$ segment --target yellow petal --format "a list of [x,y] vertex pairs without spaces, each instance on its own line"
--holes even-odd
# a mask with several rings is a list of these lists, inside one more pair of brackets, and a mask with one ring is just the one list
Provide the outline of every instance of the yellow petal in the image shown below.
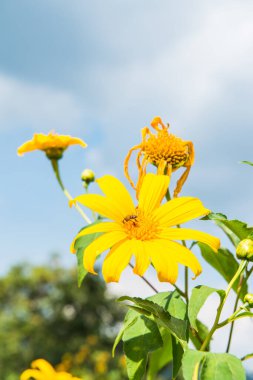
[[32,379],[39,380],[45,380],[45,375],[38,370],[32,369],[28,369],[23,372],[20,377],[20,380],[28,380]]
[[77,239],[83,236],[99,232],[107,232],[118,231],[122,230],[122,228],[120,224],[112,222],[106,222],[102,223],[98,223],[84,229],[76,235],[71,245],[71,249],[70,249],[72,253],[75,253],[75,249],[74,246]]
[[126,267],[130,261],[132,254],[132,244],[131,240],[126,240],[119,243],[111,249],[109,253],[106,257],[103,264],[102,271],[103,276],[106,282],[118,282],[120,278],[122,272]]
[[42,359],[38,359],[34,361],[33,361],[31,365],[32,369],[33,368],[39,369],[44,375],[53,375],[55,374],[55,370],[54,369],[51,365],[51,364],[46,361],[47,360]]
[[95,240],[85,249],[84,254],[84,266],[90,273],[97,274],[94,270],[94,264],[97,256],[98,256],[103,252],[112,247],[113,245],[126,238],[126,234],[124,232],[118,231],[113,231],[115,232],[110,232],[103,235],[99,237]]
[[157,272],[158,277],[161,282],[169,282],[173,284],[176,282],[178,275],[178,266],[176,261],[172,255],[168,254],[167,244],[164,241],[156,239],[157,240],[144,241],[145,249],[148,254],[151,258],[151,260]]
[[103,216],[113,220],[121,222],[124,219],[125,215],[115,207],[113,201],[103,196],[95,194],[84,194],[79,196],[78,196],[71,201],[70,200],[70,205],[71,205],[76,202],[78,202]]
[[169,201],[165,204],[155,210],[153,215],[155,220],[157,220],[161,226],[165,227],[175,226],[179,224],[184,223],[198,217],[206,215],[211,211],[206,209],[198,198],[188,197],[181,197],[179,198],[175,198]]
[[37,147],[35,143],[33,143],[35,142],[31,140],[29,141],[28,141],[20,146],[17,150],[17,154],[20,156],[22,156],[24,153],[33,151],[37,149]]
[[132,199],[129,193],[123,184],[118,179],[111,175],[106,175],[97,180],[99,186],[103,192],[115,205],[121,212],[124,216],[134,214],[135,212],[135,207]]
[[141,276],[145,273],[151,262],[150,257],[146,251],[145,248],[145,243],[144,245],[143,241],[137,240],[132,240],[133,251],[135,258],[135,266],[133,270],[134,273]]
[[202,268],[199,262],[193,253],[187,248],[178,243],[167,240],[163,240],[164,244],[165,245],[166,245],[169,256],[173,257],[173,259],[177,262],[190,268],[195,275],[196,278],[202,271]]
[[216,253],[220,246],[220,240],[217,238],[207,233],[190,229],[184,228],[170,228],[168,229],[164,229],[159,233],[159,237],[172,240],[196,240],[206,244],[212,248]]
[[159,206],[166,193],[167,192],[170,180],[169,176],[150,174],[145,175],[140,191],[139,198],[139,208],[147,212],[151,212]]

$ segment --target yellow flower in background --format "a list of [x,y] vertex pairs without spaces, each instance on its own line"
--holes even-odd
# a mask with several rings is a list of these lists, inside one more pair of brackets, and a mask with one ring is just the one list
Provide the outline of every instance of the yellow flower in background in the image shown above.
[[31,364],[32,369],[28,369],[24,371],[21,375],[20,380],[74,380],[81,380],[80,378],[74,377],[72,375],[65,372],[56,372],[54,368],[52,367],[50,363],[43,359],[38,359],[34,361]]
[[106,282],[119,281],[121,273],[131,260],[133,254],[135,258],[135,266],[133,270],[135,274],[143,275],[152,262],[158,274],[159,281],[176,282],[178,274],[178,262],[190,268],[197,277],[201,272],[201,267],[197,259],[190,250],[175,241],[176,240],[197,240],[209,245],[216,252],[220,244],[219,239],[206,233],[186,228],[176,228],[177,225],[208,214],[209,210],[205,208],[199,199],[191,197],[176,198],[161,205],[169,184],[169,176],[148,174],[144,177],[139,196],[139,204],[136,208],[130,195],[122,183],[113,176],[107,175],[97,180],[98,184],[105,195],[86,194],[78,196],[70,203],[79,202],[105,217],[114,221],[111,222],[102,222],[84,229],[77,235],[72,244],[71,250],[75,253],[74,246],[76,239],[82,236],[98,232],[105,233],[93,241],[84,251],[84,267],[91,273],[95,274],[94,265],[96,258],[103,252],[111,248],[103,263],[102,272]]
[[[193,143],[189,141],[185,141],[178,137],[168,132],[169,125],[165,125],[162,121],[160,117],[155,117],[151,123],[151,125],[157,133],[156,134],[152,133],[148,127],[142,128],[142,142],[139,144],[132,147],[125,158],[124,167],[125,174],[132,187],[136,189],[138,194],[144,175],[145,177],[147,164],[151,163],[157,167],[157,174],[165,174],[171,177],[171,173],[181,167],[186,167],[186,169],[178,181],[174,193],[174,197],[178,196],[189,174],[191,167],[194,162],[194,148]],[[135,186],[129,174],[128,166],[131,155],[134,150],[139,150],[136,160],[139,172],[137,185]]]
[[18,148],[17,152],[21,157],[25,153],[30,152],[36,150],[40,150],[44,151],[49,159],[60,159],[62,156],[64,151],[71,145],[81,145],[84,149],[87,145],[82,139],[66,135],[59,135],[53,132],[51,132],[47,135],[40,133],[34,134],[33,138],[22,145]]

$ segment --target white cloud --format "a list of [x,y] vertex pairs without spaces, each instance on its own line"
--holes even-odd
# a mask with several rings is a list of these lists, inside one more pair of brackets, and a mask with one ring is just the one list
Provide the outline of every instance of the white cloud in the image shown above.
[[79,124],[82,117],[83,112],[80,106],[74,96],[68,92],[59,90],[45,85],[39,85],[27,83],[2,74],[0,74],[0,121],[1,129],[17,128],[17,126],[31,128],[35,130],[47,131],[51,129],[61,129],[69,132]]

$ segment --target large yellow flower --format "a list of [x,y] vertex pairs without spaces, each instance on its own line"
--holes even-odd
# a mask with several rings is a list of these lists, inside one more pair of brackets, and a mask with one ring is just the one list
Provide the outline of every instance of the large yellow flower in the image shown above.
[[176,226],[211,212],[204,207],[199,199],[191,197],[176,198],[161,205],[169,184],[169,177],[164,175],[146,174],[139,195],[139,204],[136,208],[130,195],[122,183],[113,176],[107,175],[97,180],[98,184],[105,195],[86,194],[76,197],[72,202],[79,202],[114,222],[104,222],[88,227],[80,232],[73,241],[71,248],[73,252],[76,239],[82,236],[98,232],[105,233],[92,242],[84,251],[84,267],[91,273],[95,274],[94,265],[96,258],[104,251],[111,248],[103,263],[102,272],[106,282],[118,281],[122,272],[129,262],[132,256],[135,255],[135,262],[134,273],[142,276],[152,261],[157,272],[159,280],[175,283],[178,275],[178,262],[190,268],[196,276],[200,274],[202,269],[198,261],[191,251],[177,242],[177,240],[197,240],[209,245],[216,252],[220,244],[219,239],[206,233],[186,228],[177,228]]
[[22,145],[18,148],[17,152],[21,157],[25,153],[30,152],[36,150],[40,150],[44,151],[49,159],[60,159],[62,156],[64,151],[71,145],[77,144],[85,148],[87,145],[82,139],[66,135],[59,135],[53,132],[51,132],[47,135],[40,133],[34,134],[33,138]]
[[56,372],[54,368],[52,367],[50,363],[43,359],[38,359],[34,361],[31,364],[32,369],[28,369],[24,371],[21,375],[20,380],[52,380],[81,380],[80,378],[74,377],[72,375],[65,372]]
[[[157,174],[165,174],[169,176],[180,167],[185,167],[186,169],[178,180],[174,193],[174,197],[177,197],[181,190],[189,174],[191,167],[194,162],[194,147],[192,141],[186,141],[168,132],[169,124],[165,125],[162,121],[160,117],[156,117],[152,120],[151,125],[156,132],[157,133],[152,133],[148,127],[144,127],[142,130],[142,139],[141,143],[132,147],[125,158],[124,167],[125,174],[131,185],[131,186],[137,190],[137,197],[144,176],[146,175],[146,168],[149,162],[157,167]],[[128,166],[131,155],[134,150],[139,150],[136,160],[139,173],[136,187],[134,184],[129,174]]]

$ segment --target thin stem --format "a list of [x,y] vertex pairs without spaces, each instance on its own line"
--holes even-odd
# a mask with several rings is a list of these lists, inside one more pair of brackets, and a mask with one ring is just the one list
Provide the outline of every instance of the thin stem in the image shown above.
[[235,274],[228,285],[227,289],[226,290],[224,298],[221,301],[219,305],[217,310],[217,314],[213,325],[209,333],[203,343],[200,349],[200,351],[205,351],[205,350],[209,343],[214,333],[219,327],[219,321],[223,307],[225,303],[229,293],[234,283],[244,270],[247,264],[247,261],[242,261],[239,266]]
[[[140,276],[145,283],[151,288],[152,288],[152,290],[156,293],[158,293],[158,290],[148,281],[150,280],[147,280],[145,276]],[[129,264],[129,265],[133,270],[134,266],[130,263]]]
[[[57,181],[66,197],[71,201],[73,200],[73,198],[68,191],[64,186],[60,176],[58,162],[58,160],[53,160],[52,158],[51,162],[54,173],[56,177]],[[88,224],[91,224],[91,221],[78,204],[74,204],[74,206],[76,209]]]
[[[242,288],[243,282],[243,278],[244,280],[243,274],[241,274],[238,286],[236,299],[235,302],[233,310],[233,315],[236,312],[238,305]],[[232,336],[234,328],[234,320],[231,324],[230,329],[228,341],[226,351],[227,354],[229,351],[232,339]]]

